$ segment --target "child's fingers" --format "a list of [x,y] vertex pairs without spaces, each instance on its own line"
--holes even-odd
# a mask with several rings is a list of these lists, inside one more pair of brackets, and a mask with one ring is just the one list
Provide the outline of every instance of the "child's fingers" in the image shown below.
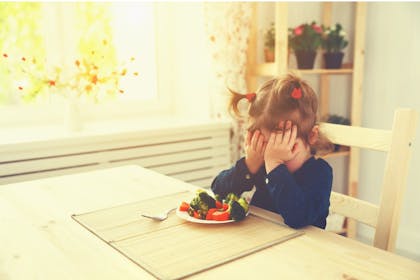
[[258,137],[260,134],[259,130],[257,130],[253,133],[251,141],[251,146],[252,150],[256,150],[257,143],[258,139]]
[[280,122],[279,120],[279,124],[278,128],[277,133],[278,134],[276,138],[277,142],[279,142],[279,143],[283,142],[283,140],[285,129],[285,123],[282,119]]
[[285,126],[285,130],[283,134],[283,143],[288,144],[289,144],[291,135],[291,121],[287,121]]
[[274,146],[276,139],[276,137],[277,133],[273,132],[271,132],[270,135],[267,145],[268,146],[272,146],[270,147]]
[[295,125],[293,125],[291,131],[290,139],[289,141],[289,145],[290,149],[293,149],[294,144],[296,143],[297,133],[297,126]]
[[263,151],[263,147],[265,139],[264,140],[264,136],[265,135],[261,134],[260,135],[257,142],[256,151],[260,153]]

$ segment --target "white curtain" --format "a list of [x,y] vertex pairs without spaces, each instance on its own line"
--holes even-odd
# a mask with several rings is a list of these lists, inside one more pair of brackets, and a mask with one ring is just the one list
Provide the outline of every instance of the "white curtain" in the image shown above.
[[[229,117],[227,107],[229,96],[227,89],[228,87],[238,92],[246,93],[247,91],[245,76],[246,72],[247,55],[247,51],[251,20],[252,9],[252,3],[244,2],[228,2],[224,3],[208,3],[204,4],[205,23],[211,55],[212,65],[214,75],[212,83],[211,95],[212,101],[212,116],[218,118]],[[243,121],[235,121],[232,133],[232,149],[231,160],[236,161],[243,153],[243,148],[244,125]]]

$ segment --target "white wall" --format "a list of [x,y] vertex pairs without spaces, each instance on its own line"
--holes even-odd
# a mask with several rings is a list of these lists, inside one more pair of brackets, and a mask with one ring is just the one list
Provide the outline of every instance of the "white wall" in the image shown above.
[[[415,108],[420,114],[420,89],[418,85],[420,77],[420,26],[420,3],[388,3],[370,2],[368,6],[366,25],[365,71],[363,92],[364,96],[362,121],[364,126],[389,129],[392,124],[394,110],[399,107]],[[416,139],[413,146],[413,150],[406,191],[403,204],[402,217],[397,242],[397,252],[420,260],[420,172],[420,123],[417,127]],[[376,170],[384,166],[384,157],[380,154],[363,152],[361,156],[360,181],[360,197],[375,202],[379,202],[379,188],[382,178],[378,176]],[[359,233],[362,237],[368,236],[370,231],[361,226]]]
[[166,31],[171,38],[169,41],[172,47],[168,48],[171,53],[170,63],[173,70],[171,74],[172,80],[172,95],[174,99],[174,113],[183,116],[194,116],[194,118],[208,118],[211,113],[211,108],[210,81],[214,75],[211,71],[211,61],[207,43],[207,39],[205,31],[203,3],[184,2],[180,3],[165,3],[169,9],[167,22],[169,30]]

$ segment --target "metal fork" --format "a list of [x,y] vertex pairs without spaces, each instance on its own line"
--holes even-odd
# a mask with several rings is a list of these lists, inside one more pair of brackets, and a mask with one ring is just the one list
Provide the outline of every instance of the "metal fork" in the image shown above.
[[152,219],[158,221],[163,221],[167,219],[168,218],[168,214],[174,210],[178,208],[176,207],[165,211],[162,213],[154,215],[142,213],[141,216]]

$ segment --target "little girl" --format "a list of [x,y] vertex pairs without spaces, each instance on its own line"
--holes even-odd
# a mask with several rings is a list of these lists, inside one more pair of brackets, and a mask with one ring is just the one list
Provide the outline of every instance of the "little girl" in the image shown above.
[[246,98],[250,103],[248,114],[249,125],[245,146],[246,156],[237,161],[233,167],[220,173],[214,180],[211,187],[214,193],[223,196],[231,192],[239,195],[245,191],[249,191],[255,186],[256,190],[250,204],[278,213],[283,217],[286,224],[294,228],[298,228],[310,225],[325,228],[329,209],[329,201],[332,184],[332,169],[326,161],[320,158],[316,159],[314,155],[317,151],[333,145],[321,135],[317,123],[317,97],[312,88],[304,81],[290,74],[283,79],[273,79],[263,84],[257,92],[245,95],[232,92],[230,108],[240,117],[237,105],[241,99]]

